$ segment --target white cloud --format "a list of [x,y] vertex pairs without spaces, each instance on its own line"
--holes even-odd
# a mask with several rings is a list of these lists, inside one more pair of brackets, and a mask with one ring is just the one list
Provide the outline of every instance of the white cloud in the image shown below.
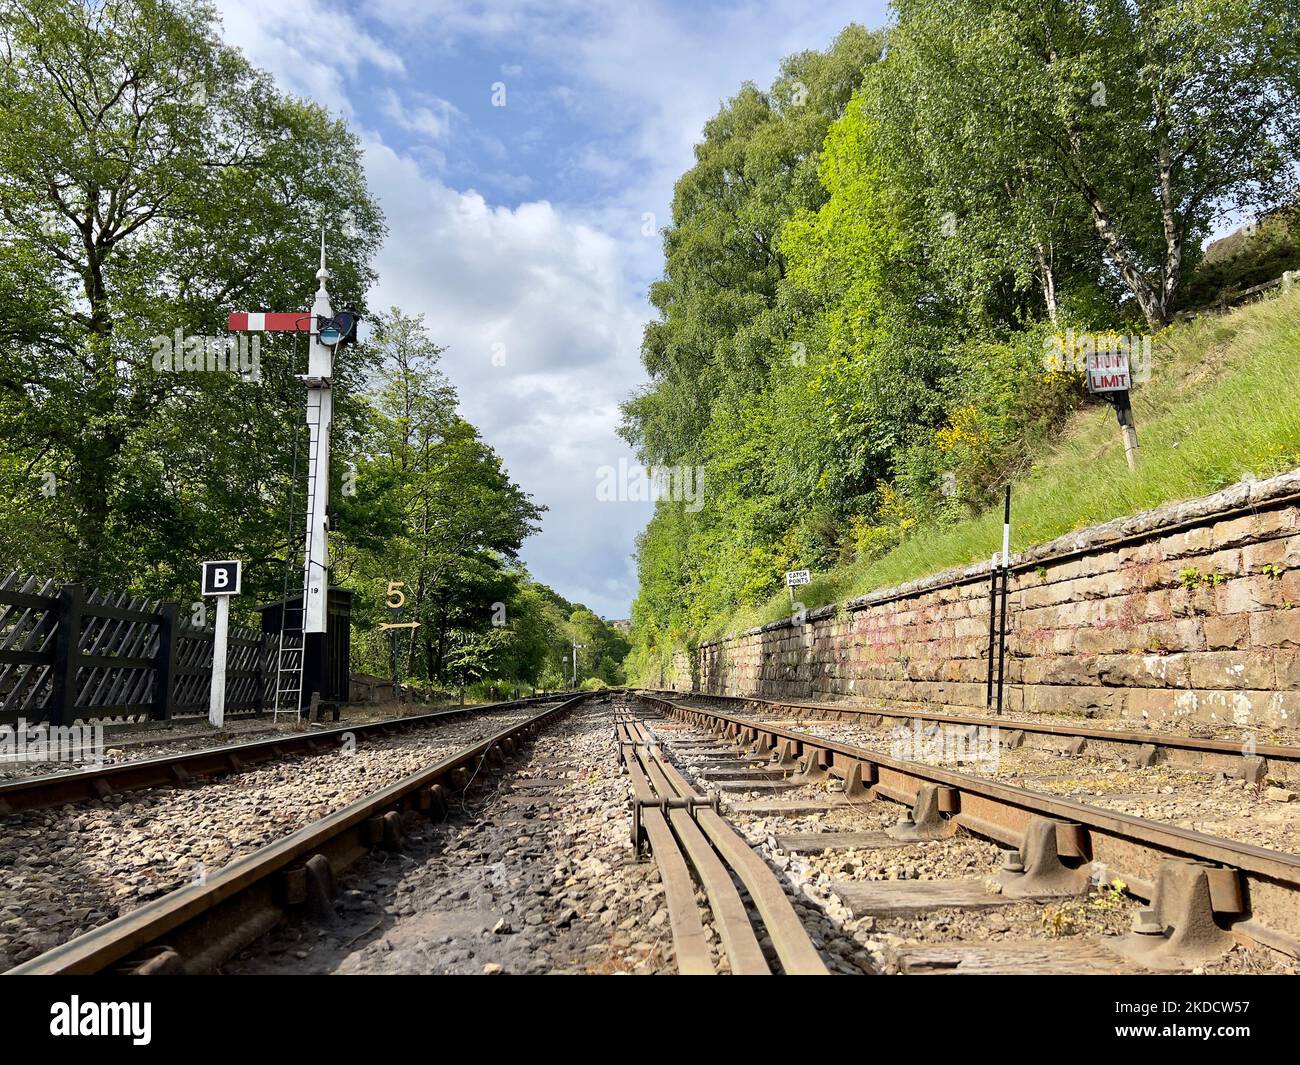
[[311,98],[330,109],[348,116],[353,114],[346,83],[357,78],[365,66],[393,76],[406,70],[399,54],[361,27],[351,15],[317,0],[277,0],[272,4],[250,0],[222,0],[218,6],[226,40],[241,49],[254,65],[272,72],[283,89]]
[[[619,402],[638,375],[638,346],[644,311],[628,291],[620,243],[542,200],[510,208],[489,205],[477,192],[456,190],[431,178],[372,134],[365,141],[369,183],[396,224],[377,262],[381,280],[371,303],[424,313],[432,337],[449,347],[443,366],[459,390],[465,414],[503,455],[513,478],[549,508],[542,535],[529,542],[524,555],[535,572],[565,595],[608,615],[623,616],[636,586],[626,580],[625,557],[649,510],[630,504],[596,504],[596,469],[630,453],[615,434]],[[619,576],[612,590],[606,579],[611,572]],[[504,365],[494,365],[493,353],[504,355]]]
[[383,112],[401,129],[421,135],[432,140],[443,140],[450,134],[453,120],[460,114],[453,104],[440,98],[417,94],[404,98],[389,87],[382,92]]

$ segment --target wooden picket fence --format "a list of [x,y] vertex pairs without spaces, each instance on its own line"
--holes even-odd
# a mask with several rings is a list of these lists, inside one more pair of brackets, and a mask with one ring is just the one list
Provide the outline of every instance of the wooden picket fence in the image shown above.
[[[29,724],[69,725],[77,722],[162,720],[207,714],[213,655],[213,630],[192,626],[188,612],[178,604],[89,589],[79,583],[56,587],[54,583],[12,573],[0,580],[0,726],[24,719]],[[248,715],[262,712],[266,704],[268,655],[264,635],[256,630],[232,627],[228,635],[226,715]]]

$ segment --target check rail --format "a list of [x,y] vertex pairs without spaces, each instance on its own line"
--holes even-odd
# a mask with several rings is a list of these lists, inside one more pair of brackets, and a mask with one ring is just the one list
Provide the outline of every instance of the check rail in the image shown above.
[[733,975],[770,975],[772,971],[735,882],[743,883],[777,956],[782,972],[792,975],[828,975],[828,971],[775,874],[716,808],[717,804],[697,791],[665,757],[643,722],[628,715],[616,723],[621,763],[630,777],[634,801],[633,835],[637,848],[647,842],[662,875],[679,969],[682,974],[702,974],[714,972],[687,864],[703,886]]

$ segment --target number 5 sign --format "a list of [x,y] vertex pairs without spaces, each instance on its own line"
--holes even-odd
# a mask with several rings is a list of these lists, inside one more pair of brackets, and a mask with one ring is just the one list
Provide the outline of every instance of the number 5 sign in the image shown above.
[[[405,582],[390,581],[388,585],[386,604],[391,617],[395,619],[401,616],[401,612],[406,602],[406,596],[402,590]],[[394,621],[389,623],[384,623],[379,626],[380,631],[399,629],[415,629],[420,627],[420,623],[415,621],[402,623]]]

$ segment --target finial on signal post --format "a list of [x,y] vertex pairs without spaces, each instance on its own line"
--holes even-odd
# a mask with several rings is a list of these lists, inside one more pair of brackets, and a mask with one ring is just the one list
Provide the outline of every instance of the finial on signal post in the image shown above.
[[320,267],[316,274],[317,279],[320,281],[320,292],[326,292],[326,282],[330,278],[330,274],[326,266],[325,251],[325,227],[322,223],[321,230],[320,253]]

